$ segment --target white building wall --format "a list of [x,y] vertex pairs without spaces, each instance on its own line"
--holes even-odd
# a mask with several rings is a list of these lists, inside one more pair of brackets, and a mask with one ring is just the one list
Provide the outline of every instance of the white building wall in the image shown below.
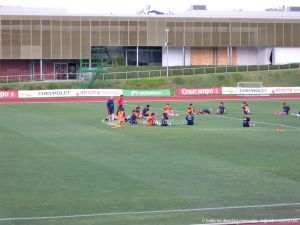
[[[300,63],[300,48],[258,48],[252,47],[254,48],[237,48],[237,65],[262,65],[277,64]],[[187,66],[191,65],[190,57],[191,53],[191,47],[185,47],[179,47],[169,46],[168,61],[168,66]],[[162,66],[167,66],[167,49],[163,47],[162,52]],[[272,62],[269,60],[272,52]]]
[[300,63],[300,48],[274,48],[273,51],[273,64],[283,64],[296,63]]
[[258,64],[261,65],[267,65],[272,64],[270,60],[271,52],[272,52],[272,48],[259,48],[258,51]]
[[256,48],[237,48],[237,65],[256,65],[258,62],[258,49]]
[[184,47],[184,50],[183,47],[179,47],[169,46],[168,49],[168,55],[167,53],[167,49],[166,47],[162,49],[162,66],[167,66],[168,63],[168,66],[182,66],[186,65],[186,66],[190,65],[190,56],[191,52],[190,47]]
[[272,49],[273,48],[258,48],[252,47],[254,48],[237,48],[237,65],[267,65],[271,63],[270,61],[270,57]]
[[190,66],[191,64],[191,47],[185,47],[185,66]]

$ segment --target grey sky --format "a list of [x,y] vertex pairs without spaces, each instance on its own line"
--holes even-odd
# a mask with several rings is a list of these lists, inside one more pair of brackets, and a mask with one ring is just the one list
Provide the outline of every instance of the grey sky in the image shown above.
[[127,13],[134,14],[149,5],[153,9],[164,12],[172,11],[173,12],[179,12],[186,11],[192,4],[207,5],[208,10],[237,10],[242,9],[246,11],[263,10],[267,8],[277,8],[283,5],[290,6],[300,6],[299,0],[223,0],[204,0],[200,1],[192,0],[184,0],[186,1],[178,0],[132,0],[130,1],[122,0],[50,0],[0,0],[0,5],[5,6],[39,7],[46,8],[67,8],[70,12],[83,13],[103,13],[107,14],[114,13],[112,14]]

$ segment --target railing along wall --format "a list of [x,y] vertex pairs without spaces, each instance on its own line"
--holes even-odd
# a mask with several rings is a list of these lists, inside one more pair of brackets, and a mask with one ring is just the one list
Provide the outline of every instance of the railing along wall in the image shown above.
[[[159,70],[135,71],[113,72],[108,72],[100,74],[99,78],[104,80],[119,79],[146,78],[161,77],[166,77],[167,75],[170,77],[175,76],[196,75],[207,74],[240,72],[261,71],[277,70],[290,69],[300,69],[300,63],[291,63],[293,64],[275,65],[254,65],[232,66],[215,66],[193,67],[172,68]],[[18,83],[25,82],[58,80],[88,80],[92,78],[93,73],[75,73],[77,74],[72,74],[72,78],[66,74],[65,79],[60,79],[61,76],[54,74],[48,74],[22,75],[18,75],[0,76],[0,83]]]

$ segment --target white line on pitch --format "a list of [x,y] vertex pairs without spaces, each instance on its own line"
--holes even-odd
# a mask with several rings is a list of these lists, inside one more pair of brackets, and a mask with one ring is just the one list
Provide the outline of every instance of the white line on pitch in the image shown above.
[[56,219],[77,218],[87,217],[108,216],[114,216],[131,215],[152,214],[172,213],[191,212],[212,211],[222,210],[235,209],[240,209],[261,208],[277,207],[292,206],[300,206],[300,203],[281,203],[277,204],[270,204],[258,205],[238,206],[218,207],[204,208],[182,209],[166,210],[144,211],[121,212],[100,213],[84,214],[75,215],[55,216],[33,217],[18,217],[4,218],[0,218],[0,221],[16,221],[37,220],[45,220]]
[[[277,126],[289,128],[298,129],[300,130],[300,127],[297,127],[288,125],[278,124],[266,122],[254,121],[252,121],[259,124],[263,124],[268,125]],[[242,119],[232,117],[224,116],[219,116],[215,115],[216,117],[229,119],[233,120],[237,120],[241,121]]]
[[[252,121],[259,124],[263,124],[268,125],[277,126],[289,128],[296,129],[300,130],[300,127],[297,127],[288,125],[278,124],[266,122],[254,121]],[[237,120],[241,121],[243,119],[231,117],[225,115],[219,116],[220,115],[215,115],[212,114],[208,116],[214,116],[220,118],[224,118],[233,120]],[[179,110],[176,112],[184,113],[183,111]],[[126,104],[129,105],[134,106],[131,104]],[[159,108],[155,108],[153,109],[157,109]]]
[[[254,220],[227,220],[225,219],[223,220],[224,222],[216,223],[212,223],[194,224],[190,224],[193,225],[230,225],[247,224],[254,224],[271,223],[292,223],[300,221],[300,218],[286,218],[284,219],[272,219]],[[209,219],[212,220],[214,219]],[[229,221],[227,222],[224,221]],[[217,219],[216,221],[218,221]]]

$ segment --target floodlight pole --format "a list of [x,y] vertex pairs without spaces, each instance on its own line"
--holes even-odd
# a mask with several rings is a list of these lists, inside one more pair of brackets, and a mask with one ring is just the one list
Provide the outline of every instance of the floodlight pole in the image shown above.
[[168,32],[171,30],[168,28],[165,29],[166,35],[166,41],[165,45],[167,49],[166,48],[167,52],[167,78],[168,76],[168,65],[169,67],[168,63],[169,65],[168,60],[168,56],[169,52],[168,51],[168,45],[169,45],[168,41],[169,43],[168,38]]

